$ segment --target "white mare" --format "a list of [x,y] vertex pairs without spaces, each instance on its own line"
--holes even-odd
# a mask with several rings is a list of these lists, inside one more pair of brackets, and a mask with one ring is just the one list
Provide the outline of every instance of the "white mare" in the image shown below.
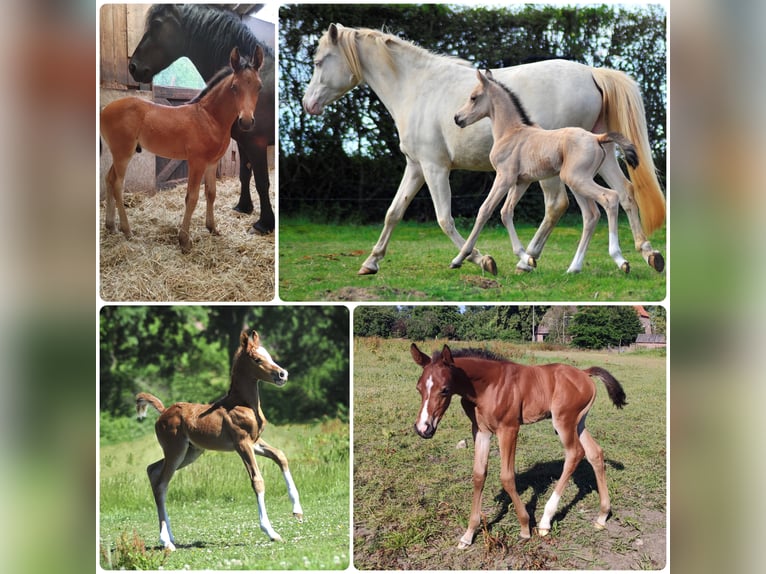
[[[492,171],[489,155],[492,144],[490,121],[483,121],[462,130],[453,122],[454,114],[475,85],[475,69],[466,61],[432,53],[394,36],[375,30],[346,28],[333,23],[319,41],[314,58],[314,72],[303,99],[303,107],[309,114],[321,114],[325,107],[361,83],[367,83],[383,102],[395,121],[406,166],[400,185],[386,215],[384,227],[378,241],[360,269],[358,274],[376,274],[394,228],[423,184],[427,183],[440,227],[460,250],[465,242],[455,227],[451,212],[450,171],[454,169]],[[614,144],[606,144],[607,157],[598,171],[610,187],[618,192],[620,203],[628,216],[635,246],[647,263],[658,271],[664,270],[664,257],[649,243],[648,236],[665,222],[665,201],[656,176],[649,143],[641,94],[635,82],[623,72],[602,68],[595,68],[565,60],[551,60],[493,70],[495,77],[513,89],[524,102],[532,121],[547,129],[574,126],[597,132],[620,132],[636,145],[639,160],[638,169],[629,171],[632,183],[625,178],[617,162]],[[538,261],[547,238],[569,204],[565,189],[558,176],[541,181],[545,204],[545,217],[525,252]],[[488,269],[495,263],[474,249],[466,259]],[[581,203],[584,218],[597,219],[599,215]],[[517,269],[530,270],[529,262],[519,261]],[[586,223],[583,233],[595,226]]]

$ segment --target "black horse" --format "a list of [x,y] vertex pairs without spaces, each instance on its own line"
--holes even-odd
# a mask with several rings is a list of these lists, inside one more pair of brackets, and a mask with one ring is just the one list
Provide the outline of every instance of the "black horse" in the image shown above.
[[251,233],[267,234],[273,232],[275,227],[274,213],[269,198],[269,182],[267,158],[267,146],[275,144],[275,61],[273,51],[258,40],[246,25],[232,12],[224,9],[195,4],[185,5],[156,4],[147,12],[145,32],[130,60],[129,71],[136,81],[149,83],[156,74],[184,55],[189,58],[206,82],[228,62],[229,55],[235,45],[242,53],[250,53],[260,44],[264,50],[264,62],[260,71],[263,87],[257,104],[255,128],[249,132],[240,131],[235,121],[230,134],[237,141],[240,152],[240,173],[241,191],[238,203],[233,209],[245,213],[253,213],[253,205],[250,193],[250,176],[254,175],[261,208],[260,219],[252,224]]

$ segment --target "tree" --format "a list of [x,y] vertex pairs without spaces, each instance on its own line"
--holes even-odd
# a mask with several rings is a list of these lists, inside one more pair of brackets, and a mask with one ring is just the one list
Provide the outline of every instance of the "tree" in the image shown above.
[[578,347],[591,349],[630,344],[642,330],[638,316],[633,308],[629,306],[589,306],[580,308],[573,318],[570,330],[573,344]]

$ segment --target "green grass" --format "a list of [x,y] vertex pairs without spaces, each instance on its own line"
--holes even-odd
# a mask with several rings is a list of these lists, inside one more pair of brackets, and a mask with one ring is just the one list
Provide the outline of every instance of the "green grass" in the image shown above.
[[[410,358],[408,341],[360,338],[355,341],[354,396],[354,565],[360,569],[585,569],[663,569],[666,557],[666,361],[663,355],[643,353],[639,355],[572,351],[546,351],[496,342],[487,343],[490,349],[526,364],[562,361],[584,368],[595,364],[611,371],[624,386],[629,404],[620,412],[611,405],[602,384],[597,379],[598,397],[588,417],[588,428],[604,450],[613,513],[604,532],[591,527],[599,507],[593,472],[587,462],[580,463],[563,496],[549,537],[518,541],[519,525],[512,505],[499,480],[499,454],[494,437],[482,503],[488,529],[478,533],[473,546],[461,552],[455,548],[466,527],[471,504],[473,451],[469,421],[455,399],[433,439],[421,440],[412,429],[421,398],[414,387],[421,370]],[[521,427],[516,460],[517,488],[533,519],[539,519],[563,464],[563,449],[548,421]],[[442,346],[443,340],[420,347],[429,352]],[[468,448],[455,448],[461,439],[467,441]]]
[[116,569],[125,564],[137,568],[236,570],[345,569],[349,563],[349,426],[335,420],[311,425],[267,425],[264,440],[283,450],[290,460],[290,468],[300,493],[304,514],[302,524],[295,520],[280,471],[273,462],[259,457],[258,462],[266,483],[266,504],[270,520],[285,542],[273,543],[260,531],[255,497],[240,458],[233,452],[207,452],[194,464],[177,472],[170,484],[168,495],[168,510],[178,550],[167,554],[159,548],[157,515],[145,469],[148,464],[163,457],[153,435],[114,445],[102,445],[100,452],[100,561],[104,567],[108,556]]
[[[582,301],[662,301],[666,292],[666,275],[650,268],[633,248],[632,237],[626,220],[620,222],[620,239],[624,254],[631,264],[631,272],[627,276],[620,272],[608,254],[605,220],[600,223],[589,248],[582,273],[573,275],[566,274],[581,234],[580,218],[568,217],[555,228],[545,248],[536,270],[519,275],[515,270],[516,260],[505,228],[499,225],[485,228],[477,244],[480,252],[494,256],[499,269],[497,278],[484,273],[474,264],[466,263],[459,269],[450,269],[449,264],[458,252],[435,222],[424,223],[402,222],[394,231],[386,257],[382,260],[378,274],[371,276],[356,276],[358,271],[380,234],[381,225],[346,225],[313,223],[304,219],[282,218],[280,224],[280,250],[279,296],[286,301],[326,300],[381,301],[488,301],[511,300]],[[520,224],[517,229],[522,242],[528,242],[534,234],[535,226]],[[665,256],[665,229],[656,232],[651,241]],[[464,225],[459,229],[465,238],[470,229]]]

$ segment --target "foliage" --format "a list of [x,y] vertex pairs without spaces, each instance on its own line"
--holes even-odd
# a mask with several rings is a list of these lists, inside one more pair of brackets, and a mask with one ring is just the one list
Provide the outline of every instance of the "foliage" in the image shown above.
[[[349,402],[348,311],[345,307],[318,306],[304,307],[246,307],[232,306],[210,307],[182,306],[107,306],[102,309],[100,321],[100,410],[114,416],[133,414],[135,392],[150,391],[167,404],[179,400],[205,402],[216,399],[228,390],[231,361],[239,343],[239,334],[244,327],[256,328],[276,361],[290,372],[290,383],[280,390],[262,384],[262,395],[269,419],[274,422],[303,421],[324,417],[346,416]],[[120,429],[118,425],[107,426],[113,431]]]
[[157,570],[161,568],[168,556],[168,552],[164,550],[148,550],[145,542],[134,530],[131,536],[124,530],[116,541],[114,550],[101,545],[101,567],[108,570]]
[[574,317],[570,330],[573,344],[578,347],[588,349],[594,349],[629,344],[635,341],[636,335],[643,331],[637,314],[632,307],[614,306],[590,306],[580,308]]
[[[461,57],[483,67],[510,66],[548,58],[565,58],[596,66],[623,70],[635,78],[642,90],[655,162],[663,182],[666,153],[666,15],[662,6],[567,6],[521,5],[498,8],[449,6],[440,4],[402,5],[296,4],[280,8],[280,177],[283,214],[310,214],[318,220],[371,222],[381,220],[399,182],[404,164],[393,119],[375,94],[365,84],[354,89],[353,95],[326,109],[320,118],[307,115],[300,104],[313,70],[312,53],[321,35],[332,22],[355,27],[382,28],[434,52]],[[454,171],[451,177],[454,215],[473,217],[491,185],[494,174]],[[519,220],[540,221],[543,206],[539,193],[529,192],[515,210]],[[411,219],[435,219],[429,195],[421,193],[414,199],[407,213]]]

